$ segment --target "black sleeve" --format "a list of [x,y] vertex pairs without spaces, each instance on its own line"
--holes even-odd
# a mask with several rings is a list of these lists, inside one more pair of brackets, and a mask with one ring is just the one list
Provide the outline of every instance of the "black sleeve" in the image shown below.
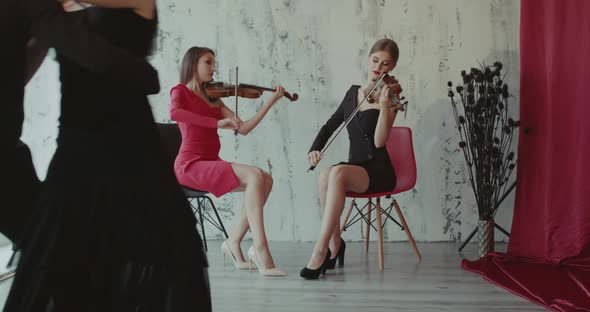
[[348,91],[347,94],[342,101],[337,109],[328,120],[322,127],[318,133],[308,153],[312,151],[321,151],[333,133],[345,120],[344,115],[344,105],[348,95]]
[[30,22],[31,33],[42,43],[55,49],[75,62],[93,72],[104,75],[111,79],[129,87],[140,91],[146,94],[153,94],[158,93],[160,89],[157,71],[144,59],[135,56],[123,49],[112,45],[105,39],[83,27],[78,26],[65,16],[66,14],[56,0],[24,0],[26,16]]

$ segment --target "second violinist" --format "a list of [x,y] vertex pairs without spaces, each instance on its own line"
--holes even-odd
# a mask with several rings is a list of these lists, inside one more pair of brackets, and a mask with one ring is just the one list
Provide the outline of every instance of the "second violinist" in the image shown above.
[[234,112],[223,103],[221,99],[209,98],[204,89],[204,84],[212,81],[215,68],[215,54],[211,49],[203,47],[192,47],[184,55],[181,66],[180,83],[171,89],[171,98],[170,113],[171,119],[177,121],[182,134],[182,144],[174,166],[175,173],[180,184],[193,188],[209,192],[218,197],[230,192],[244,192],[244,199],[238,224],[231,232],[229,237],[222,245],[222,252],[232,260],[237,269],[248,269],[249,265],[242,253],[240,245],[249,228],[253,238],[253,245],[248,252],[248,257],[256,266],[261,274],[273,276],[286,276],[285,272],[275,267],[269,248],[263,221],[263,208],[272,189],[273,180],[270,174],[255,166],[228,162],[219,158],[219,152],[221,147],[217,129],[233,130],[243,135],[250,133],[260,122],[271,108],[285,93],[284,88],[276,85],[276,90],[255,115],[246,121],[237,118]]
[[345,204],[345,192],[366,193],[375,193],[389,191],[395,189],[396,177],[385,145],[398,110],[402,110],[402,104],[394,102],[390,95],[390,89],[394,93],[401,93],[401,87],[395,82],[386,85],[377,93],[371,93],[374,104],[363,100],[374,85],[376,79],[391,71],[395,68],[399,55],[398,45],[392,39],[381,39],[374,44],[369,52],[367,82],[365,86],[354,85],[350,87],[337,110],[319,131],[308,153],[308,161],[313,167],[318,164],[322,156],[321,152],[331,135],[358,109],[357,113],[347,126],[350,141],[349,160],[323,169],[319,176],[320,207],[323,211],[320,234],[308,263],[300,272],[300,276],[306,279],[316,279],[327,269],[334,268],[336,261],[343,265],[345,245],[340,235],[339,219]]

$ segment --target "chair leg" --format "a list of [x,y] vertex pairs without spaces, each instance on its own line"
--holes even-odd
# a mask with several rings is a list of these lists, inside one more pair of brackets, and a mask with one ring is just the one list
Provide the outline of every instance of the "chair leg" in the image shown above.
[[230,238],[229,237],[224,226],[219,214],[213,202],[210,197],[206,196],[203,198],[206,198],[215,214],[220,226],[222,231],[225,236],[226,239]]
[[341,234],[345,229],[345,227],[347,223],[351,213],[354,205],[355,203],[355,199],[352,199],[351,203],[347,212],[345,216],[344,222],[342,224],[340,230]]
[[203,243],[204,245],[205,251],[209,251],[208,250],[206,239],[206,236],[204,226],[204,222],[203,213],[202,208],[203,210],[202,204],[202,200],[201,198],[197,198],[198,207],[198,211],[200,220],[202,236]]
[[376,213],[377,221],[377,237],[379,244],[379,271],[383,272],[383,223],[381,219],[381,197],[377,197],[377,208],[375,212]]
[[379,196],[376,200],[376,217],[377,221],[378,237],[378,241],[379,267],[381,272],[383,272],[384,268],[383,242],[383,235],[382,216],[381,209],[380,198]]
[[417,247],[413,237],[400,208],[396,200],[392,198],[392,204],[393,204],[405,230],[409,240],[417,256],[419,261],[421,261],[422,257]]
[[365,252],[368,256],[369,244],[370,235],[371,217],[372,205],[372,201],[369,197],[368,202],[368,210],[367,217],[368,221],[366,225],[365,242]]

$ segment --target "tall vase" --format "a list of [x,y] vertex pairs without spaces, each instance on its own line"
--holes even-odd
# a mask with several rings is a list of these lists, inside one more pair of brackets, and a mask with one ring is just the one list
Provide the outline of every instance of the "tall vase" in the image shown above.
[[478,254],[480,258],[486,256],[490,252],[494,251],[494,222],[493,218],[488,220],[478,220],[478,230],[477,234],[478,238]]

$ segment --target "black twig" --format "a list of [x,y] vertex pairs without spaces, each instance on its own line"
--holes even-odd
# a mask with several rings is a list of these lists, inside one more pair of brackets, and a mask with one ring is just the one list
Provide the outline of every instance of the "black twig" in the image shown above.
[[498,207],[497,203],[505,192],[515,169],[516,157],[513,151],[513,138],[515,129],[519,127],[519,122],[509,117],[509,100],[510,96],[507,85],[504,81],[506,75],[501,72],[502,64],[496,61],[491,67],[479,62],[479,68],[471,68],[470,72],[462,71],[463,83],[455,88],[461,100],[461,105],[457,105],[454,97],[455,93],[452,88],[452,82],[448,81],[448,92],[460,140],[459,146],[462,150],[466,161],[470,182],[473,189],[478,209],[479,219],[486,220],[493,218]]

